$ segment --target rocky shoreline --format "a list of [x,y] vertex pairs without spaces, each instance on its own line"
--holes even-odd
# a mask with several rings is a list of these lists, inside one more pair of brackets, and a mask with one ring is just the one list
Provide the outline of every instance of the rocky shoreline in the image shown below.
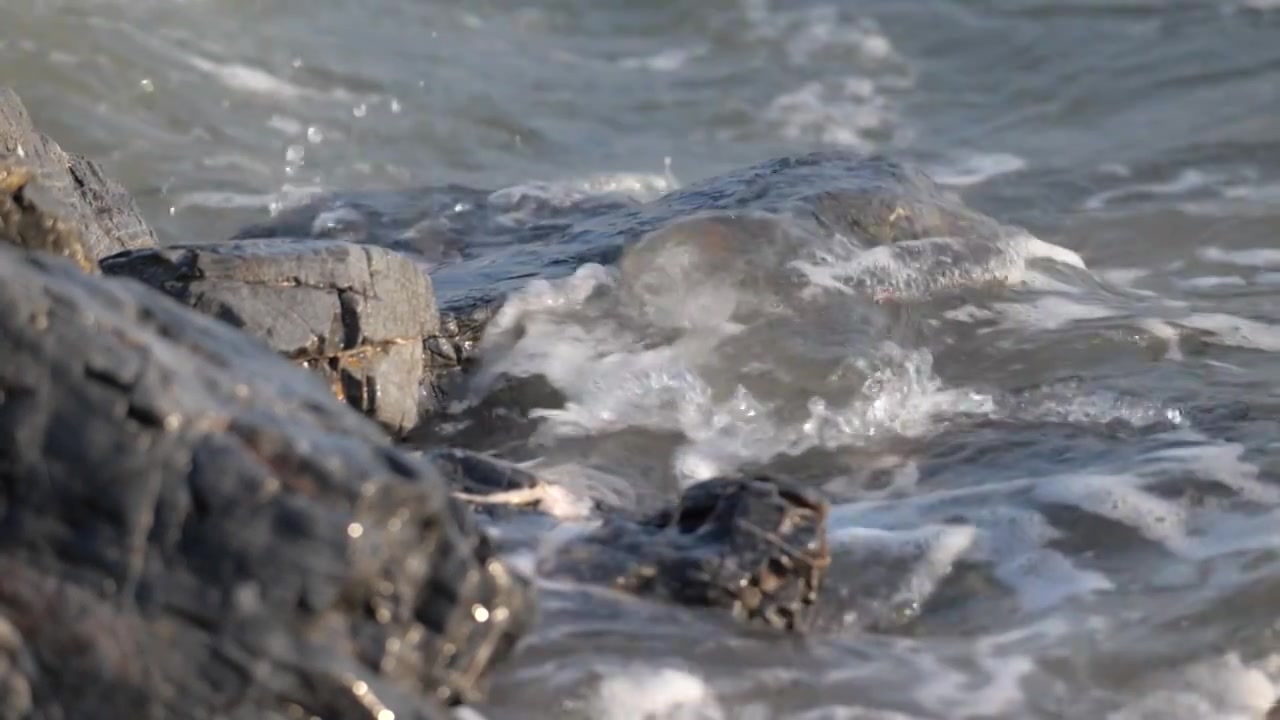
[[[432,419],[501,299],[440,314],[429,275],[407,256],[386,247],[326,238],[259,238],[161,246],[126,192],[91,161],[68,153],[36,129],[15,93],[0,88],[0,335],[8,353],[0,375],[0,472],[5,517],[0,526],[0,639],[0,718],[430,718],[485,695],[486,678],[537,620],[537,586],[500,560],[476,514],[500,504],[522,514],[550,511],[536,499],[547,483],[513,465],[462,451],[422,454],[397,445],[397,439]],[[696,483],[671,506],[641,516],[619,507],[593,507],[599,525],[570,544],[541,571],[665,601],[725,609],[735,617],[786,631],[806,629],[827,567],[826,500],[773,477],[740,477]]]

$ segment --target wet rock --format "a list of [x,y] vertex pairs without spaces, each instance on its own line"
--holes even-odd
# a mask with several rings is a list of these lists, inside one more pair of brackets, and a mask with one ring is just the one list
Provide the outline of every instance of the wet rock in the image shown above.
[[[0,200],[24,187],[23,202],[37,206],[49,217],[57,217],[63,229],[56,233],[46,233],[45,237],[62,243],[62,234],[72,231],[79,236],[85,258],[90,262],[123,250],[158,245],[155,234],[143,219],[134,201],[119,183],[105,175],[96,163],[84,157],[65,152],[55,141],[38,131],[17,94],[8,88],[0,87],[0,174],[8,173],[8,181],[0,181],[5,187]],[[14,177],[22,177],[25,181],[17,183]]]
[[396,433],[408,431],[442,392],[423,390],[426,340],[442,335],[431,282],[411,261],[387,249],[338,241],[295,243],[248,240],[129,251],[102,259],[104,273],[137,278],[192,307],[265,340],[273,350],[323,376],[336,395]]
[[506,655],[533,615],[531,589],[493,556],[489,543],[432,468],[394,448],[379,427],[334,399],[323,384],[232,327],[192,311],[133,280],[85,275],[64,259],[0,247],[0,427],[0,716],[108,720],[146,718],[446,718],[440,704],[479,698],[488,669]]
[[0,242],[5,242],[29,250],[38,251],[69,258],[83,271],[92,273],[97,272],[97,265],[85,249],[81,233],[72,225],[63,221],[47,211],[31,197],[32,174],[24,167],[0,163]]
[[[992,239],[1008,234],[1009,227],[969,207],[915,166],[888,157],[833,150],[776,158],[691,184],[645,203],[606,195],[551,202],[544,198],[450,186],[395,191],[330,194],[238,232],[236,237],[336,237],[403,250],[430,267],[442,311],[466,320],[472,330],[459,335],[465,342],[436,342],[429,351],[450,363],[465,365],[474,354],[474,340],[512,291],[522,288],[531,277],[553,278],[571,274],[584,263],[619,264],[642,297],[651,298],[647,282],[670,288],[669,274],[696,279],[709,267],[717,278],[742,271],[757,276],[756,285],[770,290],[795,256],[814,249],[814,238],[828,240],[837,236],[865,249],[927,238]],[[671,250],[691,255],[688,265],[672,271]],[[671,305],[683,306],[700,300],[669,293]],[[671,309],[657,306],[655,319],[666,321]],[[664,272],[647,273],[658,259]],[[946,273],[950,261],[943,258],[937,271]],[[963,260],[967,251],[953,250]]]
[[[544,575],[604,585],[636,595],[692,606],[726,609],[736,619],[791,631],[807,630],[811,624],[830,558],[826,526],[828,504],[814,492],[768,476],[709,479],[689,487],[673,505],[640,517],[623,508],[596,507],[605,517],[600,527],[563,543],[538,569]],[[566,501],[555,494],[563,490],[501,460],[461,450],[434,453],[429,459],[444,469],[456,495],[486,513],[496,504],[551,514]]]

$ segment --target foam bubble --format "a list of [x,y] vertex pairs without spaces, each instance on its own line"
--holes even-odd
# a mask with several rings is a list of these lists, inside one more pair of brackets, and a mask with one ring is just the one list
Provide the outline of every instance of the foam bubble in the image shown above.
[[722,720],[727,717],[714,692],[700,677],[682,669],[636,666],[624,668],[610,674],[601,681],[591,706],[591,717],[603,720]]
[[1223,656],[1195,663],[1165,674],[1139,699],[1108,715],[1108,720],[1200,720],[1207,718],[1226,720],[1261,720],[1280,698],[1275,681],[1262,669],[1267,663],[1247,664],[1234,652]]

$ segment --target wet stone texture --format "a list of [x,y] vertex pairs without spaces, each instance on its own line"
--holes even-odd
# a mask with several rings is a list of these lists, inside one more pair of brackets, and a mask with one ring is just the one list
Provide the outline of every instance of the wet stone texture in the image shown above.
[[97,265],[86,251],[81,234],[76,228],[49,213],[32,198],[32,174],[25,166],[0,162],[0,235],[5,241],[23,248],[66,257],[72,260],[85,272],[97,272]]
[[66,259],[0,246],[0,343],[7,349],[0,380],[0,718],[379,718],[446,718],[441,704],[479,698],[489,668],[507,654],[533,616],[531,590],[493,556],[488,542],[433,469],[394,448],[379,427],[333,398],[324,384],[227,324],[202,316],[132,280],[86,275]]
[[[711,479],[692,485],[670,506],[639,518],[625,508],[596,505],[592,512],[605,518],[599,528],[567,541],[543,561],[539,571],[546,576],[602,585],[635,595],[684,605],[725,610],[734,618],[787,631],[809,630],[830,561],[826,524],[828,504],[816,491],[766,476]],[[557,487],[510,463],[481,454],[452,449],[431,453],[427,460],[441,469],[456,496],[487,516],[504,519],[517,512],[555,514]],[[505,508],[508,513],[495,513],[495,508]]]
[[36,234],[46,239],[50,249],[59,250],[68,230],[78,234],[83,248],[83,265],[113,253],[132,248],[153,247],[157,244],[156,236],[144,220],[132,198],[118,182],[106,176],[98,164],[81,156],[65,152],[53,140],[36,130],[26,109],[15,92],[0,86],[0,202],[14,202],[14,195],[23,188],[21,206],[42,208],[43,218],[58,217],[59,231]]
[[102,260],[104,273],[137,278],[201,312],[224,321],[266,341],[273,350],[323,376],[336,396],[398,434],[413,428],[436,394],[423,391],[426,338],[439,336],[439,321],[430,280],[409,260],[389,250],[337,241],[294,243],[250,240],[201,245],[185,245],[125,252]]

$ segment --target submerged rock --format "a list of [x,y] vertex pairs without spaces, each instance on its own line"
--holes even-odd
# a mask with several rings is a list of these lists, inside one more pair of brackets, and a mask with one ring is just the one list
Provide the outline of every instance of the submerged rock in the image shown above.
[[437,703],[480,698],[486,671],[507,654],[534,613],[530,589],[493,556],[488,542],[433,469],[396,450],[375,425],[335,400],[323,384],[228,325],[195,313],[135,281],[85,275],[65,260],[0,246],[0,340],[7,352],[0,369],[0,569],[0,669],[6,717],[122,718],[205,717],[441,718]]
[[[597,505],[593,510],[605,516],[601,526],[560,544],[538,567],[543,575],[608,586],[627,593],[692,606],[724,609],[737,619],[791,631],[807,630],[812,621],[830,558],[826,535],[827,503],[814,492],[771,477],[716,478],[691,485],[673,505],[639,517],[624,508]],[[430,462],[443,469],[457,496],[487,514],[497,507],[581,518],[584,501],[514,465],[484,455],[453,449],[428,455]]]

